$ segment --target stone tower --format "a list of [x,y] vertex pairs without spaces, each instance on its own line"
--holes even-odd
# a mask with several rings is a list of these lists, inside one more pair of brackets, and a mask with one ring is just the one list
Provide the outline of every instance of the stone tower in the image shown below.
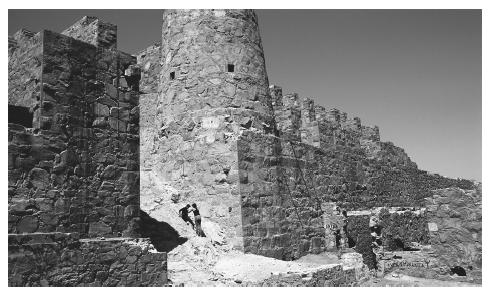
[[[177,190],[180,204],[195,202],[199,205],[203,216],[216,221],[236,247],[242,246],[240,202],[238,186],[237,139],[244,129],[264,133],[273,133],[274,118],[269,93],[269,86],[256,13],[251,10],[165,10],[163,17],[159,83],[157,96],[153,94],[147,104],[149,111],[157,107],[153,120],[149,121],[147,127],[154,127],[149,133],[153,136],[152,156],[142,155],[143,170],[151,171],[162,182]],[[148,146],[140,144],[143,149]]]
[[[261,43],[256,14],[251,10],[166,10],[163,17],[162,36],[162,51],[159,104],[162,122],[169,123],[177,116],[182,114],[201,115],[197,112],[215,111],[228,108],[239,109],[232,114],[243,115],[250,115],[242,112],[247,111],[255,112],[253,116],[273,115],[269,100],[269,84],[266,72],[264,55]],[[261,130],[262,126],[255,123],[250,126]]]

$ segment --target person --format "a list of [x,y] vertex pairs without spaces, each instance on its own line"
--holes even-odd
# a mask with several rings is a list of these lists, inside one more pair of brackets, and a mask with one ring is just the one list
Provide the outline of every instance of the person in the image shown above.
[[189,223],[191,224],[193,229],[195,229],[195,226],[193,222],[189,216],[189,214],[191,206],[188,203],[187,205],[179,210],[179,214],[182,219],[187,223]]
[[197,235],[202,237],[204,236],[203,231],[201,225],[201,216],[196,204],[197,203],[193,203],[192,206],[193,209],[192,209],[195,221],[195,228]]

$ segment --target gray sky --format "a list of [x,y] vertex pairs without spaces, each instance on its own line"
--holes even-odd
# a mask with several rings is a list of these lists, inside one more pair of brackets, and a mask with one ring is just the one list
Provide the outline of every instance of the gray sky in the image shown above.
[[[270,82],[283,87],[284,92],[296,92],[303,96],[314,97],[317,103],[329,108],[336,107],[362,119],[363,124],[379,126],[382,141],[390,141],[405,149],[411,158],[423,169],[446,176],[481,180],[481,14],[481,10],[259,10],[258,14],[268,73]],[[23,27],[35,31],[46,29],[61,31],[85,15],[93,15],[118,25],[118,48],[126,52],[135,53],[158,41],[160,36],[161,10],[9,10],[9,35]]]

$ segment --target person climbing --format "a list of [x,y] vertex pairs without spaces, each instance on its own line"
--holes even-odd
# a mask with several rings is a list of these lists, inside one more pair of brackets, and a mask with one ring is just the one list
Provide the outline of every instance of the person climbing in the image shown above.
[[202,237],[205,236],[202,229],[201,224],[201,216],[196,204],[197,203],[193,203],[192,206],[193,209],[192,209],[196,225],[195,228],[197,235]]
[[182,219],[186,222],[191,224],[193,229],[195,229],[195,226],[193,222],[189,216],[189,214],[191,206],[188,203],[187,205],[179,210],[179,214]]

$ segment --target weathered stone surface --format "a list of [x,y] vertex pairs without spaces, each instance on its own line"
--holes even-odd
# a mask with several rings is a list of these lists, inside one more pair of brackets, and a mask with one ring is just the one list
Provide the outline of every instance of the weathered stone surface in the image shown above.
[[[9,286],[125,286],[152,286],[161,287],[167,284],[167,262],[166,253],[156,252],[153,246],[145,239],[116,238],[101,240],[79,240],[76,234],[56,233],[36,233],[38,234],[14,235],[9,235],[9,251],[8,264]],[[118,257],[128,250],[133,251],[131,256]]]
[[[112,238],[123,236],[138,237],[139,194],[143,194],[141,208],[188,232],[176,215],[180,204],[197,202],[203,218],[203,229],[214,246],[222,245],[247,252],[285,260],[297,259],[307,254],[345,248],[352,244],[369,268],[377,268],[372,246],[379,243],[386,253],[378,255],[383,272],[404,264],[387,254],[401,243],[433,244],[431,252],[422,262],[414,256],[404,262],[435,267],[431,273],[446,274],[449,262],[468,268],[470,279],[481,279],[481,192],[460,198],[458,191],[432,191],[439,188],[457,187],[472,191],[475,187],[472,181],[449,179],[420,170],[401,147],[380,140],[379,127],[362,126],[360,118],[348,118],[347,113],[315,105],[312,99],[283,93],[280,87],[269,85],[256,15],[252,10],[165,10],[163,19],[162,42],[143,51],[136,57],[116,51],[116,27],[92,17],[85,17],[61,34],[48,31],[35,34],[22,30],[9,39],[9,105],[24,106],[33,116],[33,127],[9,123],[8,143],[9,196],[8,233],[38,233],[34,236],[9,240],[9,285],[119,286],[160,285],[166,278],[165,258],[146,245],[121,243]],[[323,271],[273,277],[260,285],[334,286],[347,285],[360,277],[357,270],[332,267]],[[349,211],[365,211],[382,206],[402,206],[425,207],[429,215],[416,216],[413,212],[347,215]],[[106,237],[109,241],[85,240],[80,242],[53,235],[55,231],[79,233],[80,238]],[[382,227],[382,236],[372,236],[371,227]],[[353,266],[359,258],[343,259]],[[144,176],[144,185],[139,185],[140,176]],[[371,226],[372,217],[380,219]],[[236,284],[245,284],[240,278]]]
[[39,221],[37,217],[38,216],[28,215],[20,219],[17,225],[17,232],[22,233],[31,233],[36,232],[39,226]]
[[[436,228],[429,228],[429,234],[433,252],[441,274],[449,273],[451,268],[459,266],[465,270],[468,277],[473,279],[473,281],[481,283],[481,276],[482,234],[481,223],[482,219],[481,196],[481,188],[474,190],[468,191],[457,188],[448,188],[434,191],[434,195],[425,199],[426,203],[430,208],[426,211],[427,220],[430,226]],[[444,210],[448,210],[447,215]]]
[[29,176],[30,182],[34,188],[44,189],[49,186],[49,174],[45,169],[39,168],[34,168],[29,172]]
[[[113,211],[97,213],[91,212],[101,206],[137,206],[139,201],[139,175],[122,175],[125,169],[139,170],[139,139],[138,118],[134,119],[130,114],[137,105],[132,99],[138,99],[138,86],[123,89],[115,88],[112,84],[113,79],[121,78],[130,65],[135,65],[136,59],[129,55],[112,49],[116,48],[116,27],[91,17],[85,17],[61,34],[45,30],[37,35],[18,34],[16,48],[9,51],[9,104],[43,109],[34,115],[33,129],[9,123],[9,184],[13,188],[9,194],[9,206],[20,199],[27,201],[29,209],[23,211],[14,206],[8,210],[18,219],[9,221],[9,232],[31,232],[32,228],[39,232],[52,232],[56,230],[67,232],[80,232],[82,237],[115,236],[134,228],[133,217],[138,217],[138,212],[129,208],[128,217],[115,218]],[[111,86],[115,91],[115,100],[105,94],[106,88]],[[129,94],[129,102],[118,101],[116,97]],[[43,59],[43,68],[35,66],[33,61]],[[38,226],[34,228],[34,219],[24,216],[38,216]],[[116,117],[109,117],[112,107]],[[135,81],[127,79],[128,85]],[[35,98],[42,94],[44,99]],[[36,118],[44,124],[36,123]],[[131,70],[131,79],[135,76]],[[28,81],[21,78],[33,78]],[[17,84],[21,80],[25,85]],[[48,197],[54,200],[42,200]],[[37,86],[30,86],[30,81]]]

